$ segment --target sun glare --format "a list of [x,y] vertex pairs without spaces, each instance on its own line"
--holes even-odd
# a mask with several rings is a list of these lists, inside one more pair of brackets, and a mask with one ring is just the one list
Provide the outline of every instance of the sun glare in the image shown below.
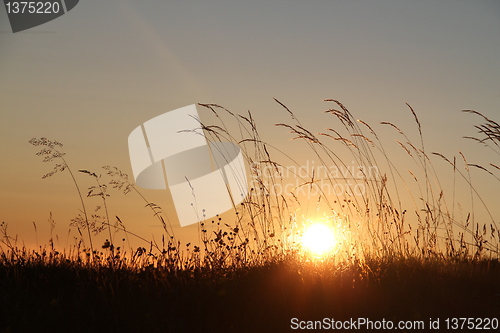
[[309,226],[305,231],[302,238],[302,246],[308,251],[316,255],[320,256],[325,254],[329,251],[332,250],[335,244],[335,236],[333,230],[328,226],[322,223],[316,223]]

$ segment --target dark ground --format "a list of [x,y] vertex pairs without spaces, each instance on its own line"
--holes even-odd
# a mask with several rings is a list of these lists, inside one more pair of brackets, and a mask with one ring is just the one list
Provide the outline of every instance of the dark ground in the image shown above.
[[[427,328],[419,332],[427,332],[429,319],[439,318],[442,329],[446,318],[464,317],[469,318],[500,318],[500,265],[497,260],[481,261],[407,260],[375,261],[362,265],[352,265],[342,268],[305,266],[292,263],[283,263],[228,272],[171,273],[156,269],[148,269],[138,272],[105,268],[91,269],[71,264],[48,265],[44,264],[16,265],[0,265],[0,332],[282,332],[291,331],[291,319],[308,320],[367,318],[371,320],[424,320]],[[365,332],[371,330],[361,329],[357,332]]]

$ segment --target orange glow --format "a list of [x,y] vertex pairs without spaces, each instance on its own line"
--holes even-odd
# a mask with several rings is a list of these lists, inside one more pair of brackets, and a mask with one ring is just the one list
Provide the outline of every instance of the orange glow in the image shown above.
[[302,239],[302,244],[303,248],[315,255],[321,256],[327,253],[333,249],[336,242],[336,238],[332,228],[322,223],[314,223],[307,228],[304,233]]

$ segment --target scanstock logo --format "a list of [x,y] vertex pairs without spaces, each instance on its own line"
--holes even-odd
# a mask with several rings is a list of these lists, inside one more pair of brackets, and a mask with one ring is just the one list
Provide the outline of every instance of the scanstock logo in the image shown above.
[[12,30],[14,33],[35,27],[55,19],[65,14],[75,7],[78,4],[79,0],[60,0],[38,1],[18,1],[4,0],[4,3]]
[[148,189],[164,189],[169,188],[181,227],[191,225],[215,216],[231,209],[243,201],[248,193],[248,188],[244,161],[239,146],[229,142],[207,142],[201,126],[197,110],[195,105],[190,105],[160,115],[145,122],[133,130],[128,137],[128,142],[131,164],[135,181],[138,186]]

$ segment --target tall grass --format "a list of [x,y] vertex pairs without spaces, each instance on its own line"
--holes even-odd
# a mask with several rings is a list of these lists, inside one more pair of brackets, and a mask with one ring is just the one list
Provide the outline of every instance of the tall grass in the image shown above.
[[[276,99],[290,121],[276,124],[276,136],[291,140],[292,153],[278,149],[262,138],[252,112],[240,115],[215,104],[199,104],[215,115],[218,124],[199,124],[210,141],[228,141],[240,145],[252,180],[248,196],[234,208],[234,215],[223,215],[198,223],[198,242],[186,243],[174,233],[174,226],[160,206],[148,200],[123,171],[116,167],[105,166],[99,171],[71,169],[60,142],[42,138],[29,140],[46,163],[53,163],[53,170],[42,177],[49,178],[60,173],[68,173],[80,200],[79,214],[68,223],[78,234],[72,245],[61,249],[54,245],[54,218],[48,217],[51,230],[49,244],[28,250],[16,236],[11,235],[5,222],[0,223],[0,286],[5,290],[0,303],[0,331],[62,328],[73,331],[85,327],[101,331],[107,330],[196,331],[283,331],[291,317],[345,319],[359,317],[418,320],[436,316],[494,316],[500,309],[499,227],[472,181],[472,169],[478,169],[498,180],[499,164],[493,161],[487,166],[469,163],[462,152],[453,157],[430,151],[424,136],[425,129],[416,112],[408,104],[408,114],[415,123],[412,136],[391,122],[383,122],[384,137],[363,120],[356,120],[349,110],[337,100],[325,100],[329,105],[324,115],[327,128],[318,133],[306,128],[295,113]],[[130,230],[109,203],[117,195],[136,195],[138,204],[147,209],[163,228],[152,240]],[[305,228],[318,219],[336,230],[337,242],[331,253],[319,257],[302,248],[300,239]],[[492,158],[500,155],[500,125],[476,111],[466,110],[485,122],[476,126],[480,137],[466,137],[493,150]],[[395,133],[399,154],[383,138],[391,131]],[[313,169],[303,168],[303,155],[315,160]],[[459,207],[458,196],[468,192],[469,202]],[[278,192],[292,180],[299,180],[288,192]],[[88,176],[86,186],[77,180],[77,173]],[[447,180],[438,170],[445,165]],[[343,188],[341,192],[328,192],[333,188]],[[41,307],[33,305],[31,299],[36,299]]]
[[[7,231],[7,224],[2,224],[2,257],[4,261],[19,260],[48,260],[52,262],[58,258],[94,265],[138,268],[149,266],[191,271],[203,269],[225,270],[269,263],[287,258],[308,255],[301,249],[300,236],[309,219],[304,213],[309,205],[323,208],[322,220],[336,228],[339,239],[334,257],[336,261],[361,261],[367,258],[468,258],[498,257],[500,232],[495,218],[490,214],[489,221],[481,223],[475,220],[474,202],[483,200],[470,178],[470,167],[480,168],[498,179],[494,172],[500,168],[491,161],[492,171],[479,165],[469,163],[460,151],[461,162],[427,150],[421,123],[415,111],[408,104],[409,114],[413,117],[418,136],[415,141],[395,124],[388,122],[380,123],[395,132],[402,153],[393,157],[372,126],[361,120],[357,120],[340,101],[327,99],[334,106],[325,110],[328,129],[316,134],[304,127],[296,114],[280,101],[276,101],[291,121],[277,124],[278,129],[288,130],[298,150],[305,150],[317,162],[312,170],[298,171],[288,166],[300,166],[299,156],[281,151],[262,139],[252,114],[240,115],[215,104],[199,104],[217,116],[218,124],[199,124],[210,141],[228,141],[236,143],[241,147],[253,181],[247,197],[235,210],[235,220],[224,221],[219,217],[199,223],[199,244],[184,244],[176,238],[172,224],[159,206],[147,200],[125,173],[115,167],[103,166],[104,175],[88,170],[77,170],[95,181],[83,191],[67,161],[60,142],[43,138],[30,140],[31,145],[42,148],[36,153],[47,163],[53,163],[53,170],[42,177],[48,178],[62,172],[69,173],[81,203],[81,212],[69,223],[81,236],[71,249],[54,249],[53,241],[48,249],[33,251],[19,248]],[[163,227],[161,242],[149,240],[128,230],[117,213],[109,213],[110,188],[126,195],[134,191]],[[462,179],[470,193],[471,209],[461,221],[456,211],[455,194],[458,188],[443,189],[432,154],[448,162],[452,180]],[[482,117],[484,124],[476,126],[483,138],[470,138],[488,146],[499,155],[500,127],[496,122],[475,111],[465,111]],[[276,185],[286,184],[289,176],[300,179],[300,184],[288,193],[276,193]],[[125,249],[123,239],[136,238],[143,246]],[[316,193],[313,204],[298,193],[305,188]],[[96,196],[101,202],[92,214],[87,200]],[[107,236],[99,251],[94,243],[103,231]],[[404,159],[411,162],[412,169],[404,169],[398,163]],[[325,189],[340,188],[342,184],[343,192],[327,193]],[[354,188],[364,188],[359,194]],[[331,170],[343,171],[334,175]]]

